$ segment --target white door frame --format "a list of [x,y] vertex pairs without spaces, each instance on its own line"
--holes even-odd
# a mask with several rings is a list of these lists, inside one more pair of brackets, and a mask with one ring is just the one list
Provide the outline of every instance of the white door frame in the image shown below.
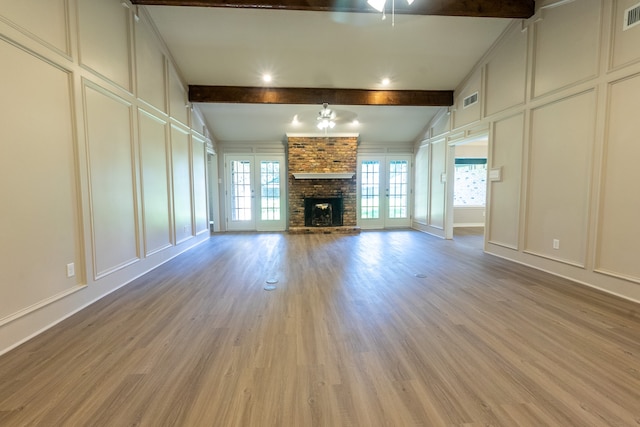
[[[412,159],[412,154],[399,154],[395,155],[385,154],[369,155],[358,155],[357,178],[358,185],[357,192],[357,218],[358,224],[362,229],[408,228],[411,224],[411,209],[412,177],[411,173]],[[389,191],[390,185],[389,168],[390,162],[396,160],[407,161],[407,195],[406,218],[389,218]],[[379,214],[378,218],[366,219],[362,219],[362,161],[372,160],[378,161],[380,166],[379,171],[378,195],[379,197]]]
[[[286,229],[286,207],[287,205],[285,159],[284,154],[263,155],[253,154],[226,154],[224,163],[225,167],[225,185],[226,223],[226,229],[230,231],[282,231]],[[273,220],[262,220],[261,215],[262,206],[261,205],[263,199],[261,196],[261,172],[260,168],[263,161],[275,161],[279,162],[279,194],[280,198],[279,215],[279,219]],[[249,209],[251,218],[244,220],[233,219],[232,186],[233,181],[231,163],[234,161],[244,161],[249,162],[249,172],[250,177],[249,181],[250,201]]]
[[[265,155],[255,155],[255,184],[256,192],[255,196],[256,228],[257,231],[285,231],[287,223],[287,182],[286,165],[285,156],[281,154]],[[278,209],[271,209],[274,214],[277,210],[280,219],[272,219],[262,220],[262,203],[267,200],[262,197],[261,193],[263,189],[261,182],[261,163],[265,161],[279,162],[279,178],[277,186],[271,188],[279,192],[279,204]],[[264,206],[268,209],[270,207]]]

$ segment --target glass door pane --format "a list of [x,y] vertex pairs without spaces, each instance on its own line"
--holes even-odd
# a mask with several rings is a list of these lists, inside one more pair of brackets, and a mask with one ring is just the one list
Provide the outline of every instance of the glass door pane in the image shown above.
[[252,219],[252,211],[251,168],[251,163],[247,160],[235,160],[231,162],[231,209],[233,221],[246,221]]
[[260,161],[261,197],[261,221],[280,220],[281,215],[280,202],[280,162],[276,161]]
[[411,157],[407,155],[401,156],[385,156],[385,162],[386,174],[385,178],[386,192],[386,206],[384,222],[384,228],[390,228],[409,227],[411,224],[410,200],[411,194],[410,188],[411,176],[410,168],[411,164]]
[[286,195],[283,188],[286,178],[284,167],[285,161],[284,156],[267,155],[255,156],[256,164],[259,165],[259,175],[257,184],[259,187],[259,214],[256,223],[257,231],[281,231],[286,229]]
[[227,180],[226,191],[228,203],[227,214],[227,229],[234,231],[244,231],[255,230],[254,200],[254,185],[253,156],[226,156],[226,166]]
[[391,160],[388,165],[389,169],[388,185],[388,218],[392,219],[407,218],[408,216],[408,181],[409,177],[408,172],[408,160]]
[[227,229],[234,231],[282,231],[286,229],[286,198],[285,189],[286,177],[284,168],[285,160],[284,155],[226,155],[228,214],[227,219]]
[[410,188],[411,176],[410,169],[411,155],[393,156],[382,156],[365,156],[359,157],[358,166],[358,206],[359,212],[358,225],[364,229],[378,229],[410,226],[410,201],[411,193]]
[[363,160],[361,163],[361,170],[360,177],[361,181],[360,196],[360,218],[365,219],[376,219],[380,218],[380,162],[377,160]]

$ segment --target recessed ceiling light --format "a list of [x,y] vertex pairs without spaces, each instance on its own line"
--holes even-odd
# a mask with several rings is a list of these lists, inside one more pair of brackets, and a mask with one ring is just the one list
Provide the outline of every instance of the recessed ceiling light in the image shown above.
[[386,86],[390,84],[390,79],[385,77],[385,78],[382,79],[381,82],[382,85]]
[[352,125],[356,126],[360,124],[360,122],[356,119],[355,118],[352,122]]
[[267,83],[272,81],[272,77],[271,74],[263,74],[262,78],[264,82],[266,82]]

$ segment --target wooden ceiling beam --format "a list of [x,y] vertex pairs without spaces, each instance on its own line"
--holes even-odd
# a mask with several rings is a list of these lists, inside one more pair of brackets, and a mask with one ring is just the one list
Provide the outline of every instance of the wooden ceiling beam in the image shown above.
[[376,90],[354,89],[308,88],[277,88],[226,86],[208,86],[190,85],[189,90],[189,101],[207,103],[250,103],[273,104],[317,104],[328,103],[332,105],[376,105],[399,106],[431,106],[444,107],[453,105],[453,91],[445,90]]
[[[526,19],[534,15],[535,9],[535,0],[417,0],[410,6],[405,0],[397,0],[395,4],[395,14],[455,16]],[[307,11],[380,13],[367,4],[366,0],[130,0],[132,4],[141,5],[216,7],[284,10],[303,10]],[[387,7],[389,14],[392,2],[388,1]]]

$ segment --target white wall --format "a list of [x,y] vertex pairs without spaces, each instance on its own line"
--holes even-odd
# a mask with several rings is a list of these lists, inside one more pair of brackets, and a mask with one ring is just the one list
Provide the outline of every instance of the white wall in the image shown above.
[[[463,132],[484,124],[490,127],[489,168],[501,168],[501,180],[490,181],[485,248],[487,252],[542,269],[640,302],[640,224],[637,220],[640,209],[640,194],[636,188],[640,175],[635,164],[640,155],[637,133],[640,87],[640,25],[622,32],[623,11],[638,2],[634,0],[581,0],[550,8],[542,8],[546,1],[537,2],[538,12],[530,20],[514,23],[458,89],[449,128],[434,122],[425,142]],[[478,90],[480,102],[477,111],[461,110],[461,98]],[[559,240],[559,248],[553,248],[553,240]]]
[[[136,23],[131,10],[112,0],[17,0],[4,2],[0,11],[0,118],[0,168],[3,178],[0,182],[0,242],[0,354],[208,237],[205,152],[212,147],[203,123],[187,106],[187,91],[167,52],[144,13]],[[74,264],[76,275],[67,278],[67,264]]]

